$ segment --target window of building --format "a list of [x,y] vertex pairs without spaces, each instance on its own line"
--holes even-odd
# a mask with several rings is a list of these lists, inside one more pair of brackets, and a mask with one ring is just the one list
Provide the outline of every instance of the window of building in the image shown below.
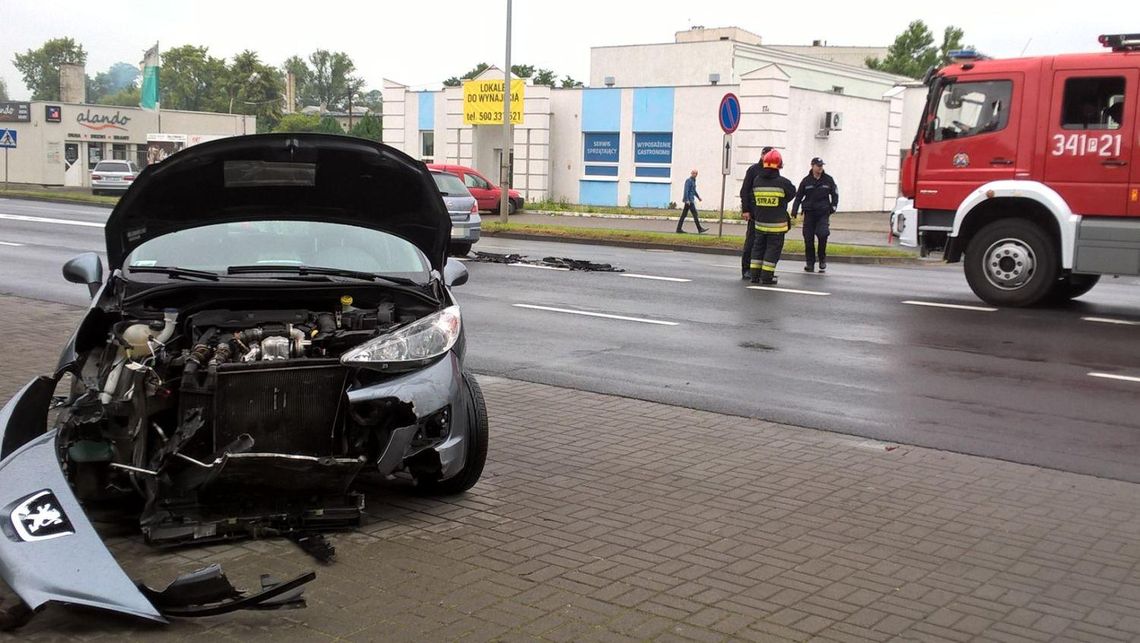
[[127,160],[127,144],[112,144],[112,154],[111,158],[114,160]]
[[1114,130],[1120,128],[1123,118],[1125,87],[1125,79],[1121,77],[1087,77],[1066,79],[1062,107],[1062,129],[1089,130]]
[[136,144],[134,153],[136,165],[140,168],[146,167],[148,159],[147,156],[147,145],[143,144]]
[[955,139],[998,131],[1004,129],[1009,119],[1009,106],[1012,93],[1012,82],[1003,80],[949,83],[942,87],[934,118],[929,125],[927,141],[937,141]]
[[844,87],[842,86],[833,86],[832,88],[832,92],[838,94],[844,94]]
[[421,159],[425,162],[432,162],[434,159],[434,131],[420,131],[421,153]]
[[88,143],[88,168],[93,169],[103,158],[103,145],[100,143]]

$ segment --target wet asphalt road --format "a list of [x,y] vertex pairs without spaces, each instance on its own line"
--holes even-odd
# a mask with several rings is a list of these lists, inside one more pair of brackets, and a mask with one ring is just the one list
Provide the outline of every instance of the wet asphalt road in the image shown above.
[[[1140,378],[1140,279],[1109,279],[1067,308],[997,311],[919,306],[907,301],[979,307],[957,266],[888,267],[833,264],[829,275],[802,274],[799,263],[783,262],[779,291],[749,289],[739,278],[736,257],[486,238],[475,249],[519,253],[535,258],[552,255],[612,263],[627,270],[627,274],[570,272],[470,262],[471,281],[455,291],[462,304],[468,335],[468,365],[477,372],[643,399],[845,433],[878,440],[919,445],[1140,482],[1140,381],[1107,378],[1102,375]],[[0,293],[78,304],[86,303],[85,288],[62,281],[58,266],[72,254],[101,247],[104,209],[0,199]]]

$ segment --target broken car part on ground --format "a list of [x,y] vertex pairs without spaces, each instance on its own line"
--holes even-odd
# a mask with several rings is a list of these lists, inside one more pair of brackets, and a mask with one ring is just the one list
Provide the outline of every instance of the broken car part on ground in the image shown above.
[[[32,611],[52,601],[103,608],[154,620],[298,602],[296,591],[310,575],[279,583],[267,580],[256,594],[240,595],[217,570],[196,572],[159,591],[138,588],[120,569],[91,525],[82,503],[109,505],[134,515],[148,544],[174,546],[250,537],[288,536],[317,557],[332,557],[332,548],[315,533],[358,526],[365,498],[352,485],[363,471],[408,480],[425,493],[454,494],[472,487],[482,474],[487,448],[487,414],[478,384],[463,368],[465,343],[460,311],[449,289],[466,281],[466,268],[447,258],[451,221],[426,167],[387,146],[353,138],[315,135],[261,135],[226,139],[195,146],[143,171],[105,224],[109,278],[96,254],[81,255],[63,267],[66,279],[88,285],[94,301],[62,353],[56,374],[32,381],[0,411],[0,574]],[[71,387],[52,429],[46,425],[56,383],[70,374]]]

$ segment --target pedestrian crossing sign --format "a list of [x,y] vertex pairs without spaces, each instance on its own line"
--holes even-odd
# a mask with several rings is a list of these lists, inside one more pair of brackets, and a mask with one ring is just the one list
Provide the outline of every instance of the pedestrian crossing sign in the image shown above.
[[8,129],[0,129],[0,148],[17,148],[17,134],[16,130]]

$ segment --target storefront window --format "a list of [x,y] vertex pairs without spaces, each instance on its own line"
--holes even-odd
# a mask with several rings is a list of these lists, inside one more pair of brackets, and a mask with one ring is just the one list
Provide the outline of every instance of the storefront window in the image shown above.
[[112,154],[111,158],[114,160],[127,160],[127,144],[113,144],[112,149]]
[[139,144],[135,146],[135,160],[138,167],[143,169],[147,164],[147,146],[143,144]]
[[93,169],[103,158],[103,144],[99,143],[87,143],[88,153],[88,168]]

